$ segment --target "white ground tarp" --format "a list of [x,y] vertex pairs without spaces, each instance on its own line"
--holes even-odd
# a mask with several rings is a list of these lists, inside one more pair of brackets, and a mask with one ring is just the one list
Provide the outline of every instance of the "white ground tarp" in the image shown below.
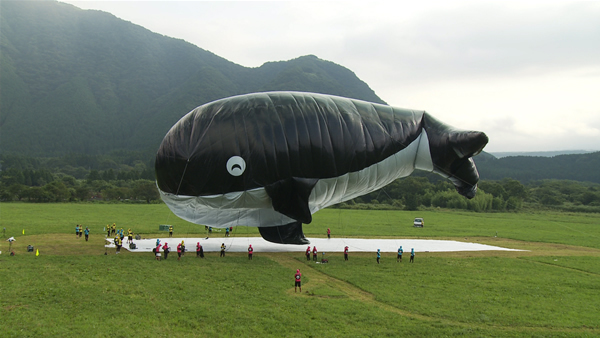
[[[307,246],[317,247],[318,252],[343,252],[345,246],[349,246],[349,252],[376,252],[378,248],[383,252],[397,252],[399,246],[403,246],[404,254],[410,254],[411,248],[415,248],[415,252],[489,251],[522,251],[520,250],[500,247],[476,243],[444,240],[408,239],[370,239],[348,238],[307,238],[312,242],[308,245],[299,245],[279,244],[268,242],[260,237],[235,237],[188,238],[160,238],[161,247],[167,241],[172,253],[176,252],[177,243],[185,242],[186,252],[195,252],[198,241],[203,247],[204,252],[218,252],[222,243],[226,245],[226,252],[247,252],[248,246],[252,245],[255,253],[266,252],[305,252]],[[123,248],[133,252],[151,252],[156,246],[156,238],[135,240],[136,249],[130,249],[124,238]],[[106,246],[113,249],[115,244],[110,244]]]

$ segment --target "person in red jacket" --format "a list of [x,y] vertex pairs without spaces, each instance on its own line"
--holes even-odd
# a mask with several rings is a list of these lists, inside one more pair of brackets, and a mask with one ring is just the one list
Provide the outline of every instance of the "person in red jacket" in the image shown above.
[[253,249],[251,243],[248,248],[248,256],[249,260],[252,260],[253,253]]
[[180,260],[182,253],[182,245],[180,242],[177,246],[178,261]]
[[295,276],[294,274],[295,286],[295,292],[297,292],[297,288],[300,288],[300,293],[301,291],[301,274],[299,269],[297,269]]
[[331,232],[329,227],[327,230],[327,238],[330,239],[330,236]]
[[317,261],[317,249],[315,245],[313,248],[313,260],[316,261]]
[[344,251],[344,258],[346,262],[348,259],[348,248],[349,250],[348,246],[345,246]]
[[306,251],[306,255],[307,261],[310,261],[310,254],[311,250],[310,246],[308,246]]
[[161,247],[160,244],[156,246],[155,253],[156,260],[160,261],[161,260],[161,256],[160,251]]
[[170,252],[170,247],[169,249],[168,243],[165,242],[165,243],[162,247],[164,253],[165,259],[165,261],[168,257],[168,253]]

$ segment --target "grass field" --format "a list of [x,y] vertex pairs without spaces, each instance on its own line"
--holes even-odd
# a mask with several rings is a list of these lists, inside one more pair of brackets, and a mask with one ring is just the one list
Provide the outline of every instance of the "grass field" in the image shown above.
[[[273,336],[299,337],[364,336],[589,337],[600,335],[600,216],[596,214],[526,213],[485,214],[442,211],[365,211],[329,209],[317,213],[312,224],[304,226],[308,237],[325,237],[327,227],[338,237],[427,238],[463,240],[528,250],[521,252],[418,253],[414,264],[397,263],[394,254],[384,254],[378,266],[372,253],[352,253],[346,263],[340,255],[329,255],[329,264],[307,263],[301,253],[256,253],[252,262],[243,254],[230,253],[224,258],[208,252],[204,260],[188,254],[179,261],[171,258],[158,262],[148,253],[105,254],[103,226],[111,222],[149,238],[166,235],[158,231],[158,224],[174,224],[176,237],[196,236],[204,232],[204,227],[189,224],[173,216],[165,205],[1,203],[0,208],[0,230],[6,227],[6,236],[15,236],[14,257],[7,255],[8,243],[3,240],[0,246],[0,327],[2,337],[77,336],[240,337]],[[74,240],[75,224],[83,224],[92,230],[90,241]],[[303,293],[294,293],[292,278],[297,267],[303,272]],[[259,236],[255,228],[234,228],[233,236]],[[424,217],[426,226],[420,230],[411,226],[413,217]],[[29,243],[41,252],[39,257],[25,250]]]

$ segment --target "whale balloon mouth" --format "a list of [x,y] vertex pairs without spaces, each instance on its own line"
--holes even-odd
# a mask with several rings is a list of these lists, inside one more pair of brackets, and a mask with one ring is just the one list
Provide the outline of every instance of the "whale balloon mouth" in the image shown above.
[[227,169],[228,172],[233,176],[241,176],[244,172],[246,168],[246,164],[244,160],[244,159],[239,156],[233,156],[228,160],[226,165]]

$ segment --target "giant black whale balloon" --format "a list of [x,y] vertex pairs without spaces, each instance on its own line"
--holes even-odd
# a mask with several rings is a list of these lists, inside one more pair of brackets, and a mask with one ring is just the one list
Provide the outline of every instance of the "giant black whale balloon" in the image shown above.
[[479,176],[471,157],[479,153],[487,143],[488,137],[482,132],[457,130],[440,122],[424,111],[405,109],[335,96],[301,92],[264,92],[230,97],[205,104],[191,111],[173,126],[160,145],[155,162],[156,180],[162,199],[177,216],[191,222],[219,228],[234,226],[256,226],[265,240],[278,243],[295,244],[309,243],[302,233],[302,223],[310,223],[315,212],[326,207],[357,197],[383,187],[395,180],[409,175],[416,169],[434,172],[448,178],[462,195],[471,198],[475,195]]

